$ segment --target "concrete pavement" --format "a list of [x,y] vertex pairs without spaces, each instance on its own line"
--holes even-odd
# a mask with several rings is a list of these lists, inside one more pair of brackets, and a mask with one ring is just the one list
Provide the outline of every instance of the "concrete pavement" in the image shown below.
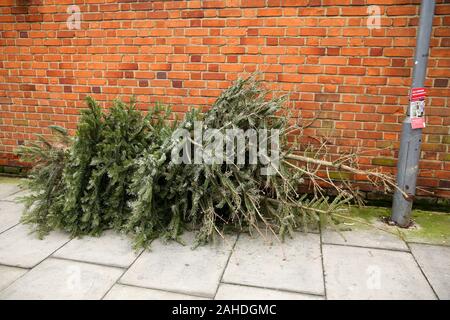
[[[29,234],[29,227],[19,224],[22,206],[13,199],[22,192],[14,180],[0,181],[0,299],[275,299],[450,299],[450,246],[406,242],[399,237],[382,232],[376,229],[364,229],[344,232],[344,237],[327,228],[320,233],[299,234],[281,244],[269,235],[264,239],[259,236],[253,238],[245,234],[230,236],[224,241],[194,249],[173,242],[166,244],[156,240],[149,251],[134,251],[127,237],[109,231],[99,238],[85,237],[81,239],[71,239],[65,234],[56,231],[41,241],[33,234]],[[193,234],[185,233],[186,242],[190,244]]]

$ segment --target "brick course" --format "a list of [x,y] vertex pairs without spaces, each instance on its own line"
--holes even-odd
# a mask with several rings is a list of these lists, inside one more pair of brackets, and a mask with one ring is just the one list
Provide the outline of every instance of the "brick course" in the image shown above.
[[[307,134],[329,136],[330,141],[337,144],[334,152],[346,152],[351,147],[361,146],[360,162],[363,167],[382,166],[387,172],[394,172],[401,124],[408,99],[420,2],[415,0],[195,0],[191,1],[85,0],[2,0],[0,7],[0,167],[21,165],[13,153],[16,146],[30,140],[35,133],[47,134],[47,125],[56,124],[75,130],[79,110],[85,106],[83,99],[87,94],[104,103],[120,96],[136,95],[140,108],[144,109],[158,101],[171,105],[176,112],[183,112],[194,106],[208,106],[236,77],[258,71],[277,94],[289,94],[291,108],[307,121],[318,117],[307,130]],[[450,197],[450,110],[449,106],[450,46],[450,3],[440,0],[436,6],[427,82],[427,126],[424,130],[423,148],[418,185],[439,197]],[[73,4],[79,5],[81,16],[81,30],[69,30],[66,23],[69,16],[66,9]],[[378,5],[381,13],[381,29],[367,29],[368,9],[369,5]]]

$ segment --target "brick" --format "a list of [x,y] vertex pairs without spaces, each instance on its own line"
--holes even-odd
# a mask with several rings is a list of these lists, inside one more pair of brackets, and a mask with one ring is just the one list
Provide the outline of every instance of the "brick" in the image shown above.
[[208,80],[225,80],[225,74],[223,73],[203,73],[203,79]]
[[279,74],[278,77],[278,81],[283,82],[301,82],[301,75],[295,75],[283,74]]
[[339,70],[339,74],[350,75],[364,75],[366,72],[366,68],[362,67],[340,67]]
[[35,85],[29,84],[24,84],[20,85],[20,90],[25,91],[35,91],[36,89]]
[[371,48],[370,51],[370,56],[382,56],[383,54],[383,48]]
[[396,167],[397,162],[396,159],[388,158],[375,158],[371,160],[373,165],[381,166]]
[[330,102],[335,101],[333,102],[339,101],[339,95],[337,94],[316,94],[314,100],[320,102]]
[[277,16],[281,16],[282,14],[282,9],[280,8],[270,8],[268,9],[259,9],[257,12],[257,16],[260,17],[266,17]]
[[201,62],[201,56],[199,55],[192,55],[191,58],[191,62]]
[[245,0],[247,1],[242,1],[241,5],[243,6],[241,7],[264,7],[265,5],[265,0]]
[[397,6],[399,7],[394,6],[392,7],[388,7],[386,11],[386,14],[389,16],[394,16],[399,15],[403,16],[408,15],[414,15],[418,13],[418,7],[416,6]]
[[204,16],[204,11],[200,10],[190,10],[188,11],[182,11],[182,18],[203,18]]
[[139,87],[148,87],[148,80],[139,80]]
[[447,87],[449,82],[448,79],[435,79],[434,82],[434,86],[437,87]]
[[409,57],[413,55],[413,49],[409,49],[405,48],[406,49],[400,48],[385,48],[384,51],[384,55],[389,57],[390,56],[394,56],[399,57],[397,56]]
[[[121,70],[138,70],[138,64],[134,63],[121,63],[123,64],[119,64],[118,69]],[[99,64],[99,67],[101,68],[104,66],[101,64]]]

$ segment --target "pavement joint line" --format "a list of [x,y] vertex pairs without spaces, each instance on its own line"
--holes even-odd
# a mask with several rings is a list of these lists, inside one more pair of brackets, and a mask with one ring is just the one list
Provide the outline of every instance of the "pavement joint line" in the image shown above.
[[6,229],[1,232],[0,233],[1,234],[2,234],[21,224],[21,222],[19,222],[10,227]]
[[222,283],[223,276],[228,266],[230,260],[240,236],[240,233],[238,233],[231,249],[225,265],[222,271],[216,290],[214,294],[213,299],[215,299],[220,286],[221,281]]
[[324,291],[325,300],[328,300],[327,294],[326,281],[326,274],[324,262],[323,247],[323,238],[322,227],[319,223],[319,231],[320,247],[321,259],[322,271],[322,275]]
[[424,277],[425,278],[427,282],[434,294],[437,299],[437,300],[441,300],[440,299],[434,288],[420,265],[417,260],[412,251],[408,243],[407,245],[410,250],[411,250],[411,254],[413,258],[413,259]]
[[450,246],[450,244],[431,243],[422,242],[414,241],[406,241],[407,246],[409,247],[409,244],[417,244],[421,245],[436,246],[444,247],[449,248]]
[[0,200],[0,202],[1,202],[16,203],[17,203],[17,202],[13,200],[9,200],[4,199]]
[[384,248],[368,246],[357,245],[343,244],[333,243],[323,242],[323,245],[339,246],[343,247],[347,247],[360,248],[367,249],[380,250],[387,251],[398,252],[411,253],[411,251],[409,250],[403,250],[391,248]]
[[[145,251],[146,253],[147,249],[143,249],[137,256],[130,265],[125,269],[128,271],[144,253]],[[117,283],[122,283],[119,281],[121,281],[123,276],[125,275],[123,273],[118,279],[116,282]]]
[[3,263],[4,262],[0,263],[0,266],[10,267],[17,268],[32,270],[30,269],[34,268],[34,266],[29,268],[21,267],[13,264]]
[[107,267],[119,269],[128,269],[125,267],[123,267],[115,265],[110,265],[101,263],[86,261],[81,260],[77,259],[61,257],[51,255],[45,259],[51,258],[52,259],[69,261],[74,262],[76,262],[90,264],[105,267]]
[[213,296],[197,294],[187,293],[186,291],[170,290],[162,289],[153,287],[149,287],[141,286],[133,284],[129,284],[118,281],[117,284],[121,284],[119,285],[134,287],[144,289],[157,290],[157,291],[173,293],[178,294],[187,295],[201,298],[214,299],[214,297]]
[[[16,279],[4,288],[1,291],[0,289],[0,293],[1,293],[7,289],[11,286],[16,282],[23,278],[26,275],[32,270],[30,269],[24,269],[28,271],[25,272],[25,273]],[[17,266],[16,268],[18,268]],[[25,268],[21,268],[23,269]]]
[[17,281],[23,277],[39,265],[46,260],[51,256],[58,250],[68,243],[70,240],[70,239],[67,241],[52,252],[46,257],[33,266],[29,268],[25,268],[11,265],[4,264],[0,264],[1,265],[9,266],[23,269],[27,269],[28,271],[26,272],[21,276],[12,282],[12,283],[2,290],[0,292],[2,292],[8,288],[12,285]]
[[[158,288],[146,287],[133,284],[128,284],[117,281],[113,286],[117,284],[122,286],[143,289],[151,290],[169,293],[184,295],[200,298],[215,299],[210,296],[188,293],[180,291],[168,290]],[[105,296],[102,298],[103,300],[106,295],[105,293]],[[109,293],[110,289],[107,293]]]
[[[0,234],[2,234],[15,227],[20,224],[21,224],[20,220],[19,222],[8,228],[0,232]],[[4,200],[0,200],[0,202],[17,203],[14,201]],[[23,216],[23,212],[22,210],[21,217]]]
[[52,255],[57,251],[67,244],[67,243],[71,241],[71,239],[69,239],[60,246],[53,251],[48,255],[37,263],[32,266],[33,267],[27,268],[26,268],[15,265],[4,264],[0,263],[0,265],[2,265],[14,267],[25,269],[33,269],[39,265],[44,261],[51,257],[53,258]]
[[1,201],[11,202],[15,202],[14,200],[10,201],[12,200],[6,200],[7,197],[10,197],[14,195],[23,191],[28,190],[25,188],[23,189],[21,189],[10,194],[6,195],[7,196],[1,199],[0,200]]
[[120,284],[119,280],[120,281],[124,275],[131,267],[136,261],[146,250],[147,249],[143,249],[137,256],[130,265],[126,268],[124,268],[124,270],[120,276],[121,277],[118,277],[114,283],[106,292],[102,297],[100,300],[104,300],[104,299],[106,296],[112,289],[116,284]]
[[[50,259],[60,260],[65,261],[70,261],[84,264],[93,265],[104,267],[107,267],[121,270],[123,271],[122,274],[123,275],[127,270],[128,269],[124,268],[113,266],[102,264],[94,263],[83,261],[76,260],[70,259],[62,258],[51,256],[50,256],[43,260],[44,261]],[[103,299],[105,296],[117,282],[117,279],[114,283],[100,299],[97,300],[103,300]],[[121,276],[117,278],[119,279]]]
[[[1,290],[0,289],[0,293],[7,289],[8,288],[12,285],[17,281],[23,277],[27,274],[33,269],[31,268],[26,268],[18,267],[14,267],[17,268],[22,269],[27,271],[16,279],[14,280],[7,286]],[[3,266],[12,267],[12,266],[1,264],[0,265],[1,266]]]
[[10,267],[26,270],[30,270],[33,268],[28,268],[16,266],[2,263],[0,263],[0,266]]
[[274,291],[290,293],[297,294],[301,294],[313,296],[318,297],[325,297],[324,295],[310,292],[306,291],[298,291],[282,289],[279,289],[271,287],[264,287],[255,285],[245,284],[234,282],[227,282],[223,281],[222,284],[236,285],[241,286],[259,289],[265,289]]

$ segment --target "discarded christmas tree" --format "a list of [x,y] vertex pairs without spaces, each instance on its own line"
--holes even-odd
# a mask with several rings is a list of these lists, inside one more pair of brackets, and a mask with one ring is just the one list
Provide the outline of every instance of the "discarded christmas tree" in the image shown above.
[[[69,138],[63,128],[54,128],[62,139],[24,147],[18,151],[23,157],[35,163],[29,182],[32,194],[24,199],[27,204],[23,222],[34,224],[41,237],[55,228],[69,232],[74,236],[97,235],[109,228],[133,235],[136,247],[145,247],[158,237],[177,240],[185,228],[197,230],[196,244],[204,244],[228,231],[246,231],[263,235],[268,230],[281,239],[299,229],[305,229],[321,221],[330,221],[337,216],[342,217],[351,201],[359,201],[357,191],[346,181],[334,182],[327,173],[326,168],[364,175],[373,182],[387,189],[396,188],[392,178],[376,171],[365,171],[357,169],[353,156],[344,155],[331,162],[321,145],[315,147],[288,143],[288,135],[301,132],[302,126],[293,125],[284,98],[267,98],[269,94],[253,76],[244,80],[239,80],[221,94],[209,111],[202,113],[195,109],[187,113],[182,122],[170,121],[170,114],[166,108],[156,107],[144,115],[132,103],[128,105],[116,100],[110,112],[104,112],[94,100],[87,98],[88,109],[83,111],[75,138]],[[243,142],[228,135],[229,130],[236,132],[267,133],[252,142],[251,136]],[[216,155],[212,152],[217,146],[219,136],[227,138],[221,144],[231,145],[220,162]],[[275,141],[277,153],[261,152]],[[199,130],[215,129],[213,134],[201,134],[201,144],[197,136]],[[257,161],[253,158],[257,140]],[[184,161],[176,161],[181,153]],[[331,200],[326,194],[334,194]]]

